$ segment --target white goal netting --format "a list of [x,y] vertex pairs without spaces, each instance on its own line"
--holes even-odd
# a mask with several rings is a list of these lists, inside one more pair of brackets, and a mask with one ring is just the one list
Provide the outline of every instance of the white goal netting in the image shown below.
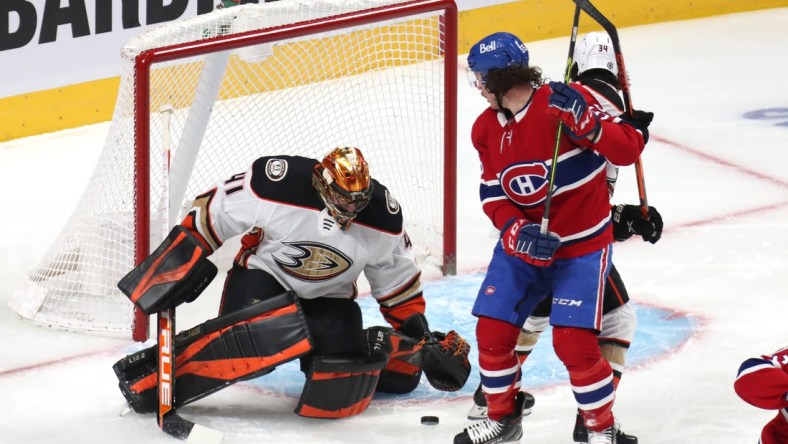
[[334,146],[357,146],[365,153],[373,176],[387,186],[403,206],[407,231],[423,256],[450,269],[453,264],[453,223],[453,196],[445,196],[447,180],[452,182],[454,98],[446,95],[456,80],[456,9],[451,2],[399,2],[388,0],[283,0],[271,3],[243,5],[168,24],[132,39],[122,50],[124,68],[113,119],[105,145],[83,197],[50,251],[15,292],[9,305],[22,316],[45,325],[74,330],[129,334],[134,328],[133,306],[115,285],[139,261],[138,253],[158,245],[168,227],[180,220],[191,199],[218,182],[246,169],[257,156],[285,153],[319,158]]

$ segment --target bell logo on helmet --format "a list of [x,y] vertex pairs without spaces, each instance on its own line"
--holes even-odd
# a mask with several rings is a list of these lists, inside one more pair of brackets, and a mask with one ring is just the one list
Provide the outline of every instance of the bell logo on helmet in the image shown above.
[[495,41],[493,41],[488,44],[480,43],[479,50],[481,54],[494,51],[498,48]]
[[482,82],[487,80],[483,77],[491,70],[505,68],[512,65],[528,66],[529,57],[527,48],[521,40],[511,33],[499,32],[486,36],[474,44],[469,52],[467,60],[470,71],[474,72],[483,73]]

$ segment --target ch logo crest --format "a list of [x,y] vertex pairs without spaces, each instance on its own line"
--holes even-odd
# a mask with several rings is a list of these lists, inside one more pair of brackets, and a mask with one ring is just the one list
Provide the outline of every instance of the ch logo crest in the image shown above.
[[503,170],[500,176],[500,183],[504,192],[510,200],[520,205],[528,207],[537,205],[543,201],[546,197],[548,185],[548,177],[549,169],[544,162],[534,162],[532,163],[522,163],[512,165]]

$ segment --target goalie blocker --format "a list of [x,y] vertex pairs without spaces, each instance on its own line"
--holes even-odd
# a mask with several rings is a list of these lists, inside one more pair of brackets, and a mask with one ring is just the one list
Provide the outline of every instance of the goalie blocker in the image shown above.
[[118,288],[146,314],[150,315],[196,299],[215,277],[218,271],[216,266],[207,259],[208,252],[198,239],[182,226],[176,225],[157,249],[147,258],[119,281]]

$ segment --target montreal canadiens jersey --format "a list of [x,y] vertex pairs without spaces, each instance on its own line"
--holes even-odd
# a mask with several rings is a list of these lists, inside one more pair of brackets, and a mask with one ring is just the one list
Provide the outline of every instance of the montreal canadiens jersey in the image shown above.
[[763,428],[760,443],[765,444],[782,444],[788,442],[788,348],[784,348],[772,354],[745,360],[740,367],[734,385],[735,391],[743,400],[752,405],[764,409],[779,410],[777,416]]
[[393,307],[421,296],[420,272],[412,256],[409,241],[403,230],[403,216],[399,205],[387,188],[373,179],[372,200],[345,231],[340,230],[312,185],[312,171],[318,160],[293,156],[274,156],[258,158],[247,171],[233,176],[195,199],[191,210],[183,224],[199,234],[213,251],[230,237],[246,234],[242,240],[243,249],[235,259],[243,267],[263,270],[275,277],[282,286],[295,292],[299,297],[310,299],[319,297],[352,298],[356,296],[356,280],[363,271],[371,286],[372,295],[385,307]]
[[735,384],[735,390],[745,401],[757,407],[765,409],[782,409],[788,415],[788,364],[788,348],[784,348],[772,354],[746,360],[740,366]]
[[[534,91],[529,103],[514,116],[488,108],[476,120],[472,129],[472,142],[478,152],[482,166],[480,193],[483,209],[498,230],[510,219],[522,217],[539,224],[543,215],[558,122],[547,110],[551,89],[546,85]],[[629,165],[636,161],[644,146],[643,137],[635,128],[604,112],[586,89],[574,84],[589,104],[589,109],[601,120],[602,132],[596,144],[586,139],[574,140],[565,133],[560,137],[559,152],[548,230],[561,238],[562,245],[554,256],[558,259],[580,256],[601,249],[612,241],[609,196],[606,184],[606,166],[608,162],[618,165]]]

